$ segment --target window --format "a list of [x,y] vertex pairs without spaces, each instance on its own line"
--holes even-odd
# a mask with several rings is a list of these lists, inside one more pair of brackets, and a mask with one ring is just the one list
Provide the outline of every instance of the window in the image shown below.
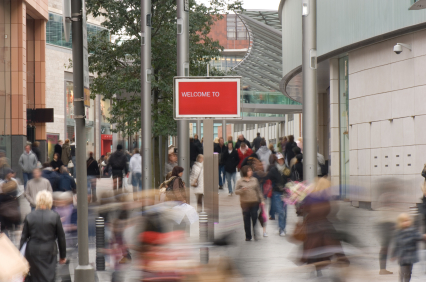
[[[46,25],[46,43],[63,47],[72,48],[72,32],[70,35],[70,41],[66,43],[65,39],[63,23],[63,17],[64,16],[52,13],[49,13],[49,20]],[[91,24],[87,24],[88,41],[89,40],[98,34],[102,31],[106,30],[105,28],[101,27]],[[108,37],[109,39],[109,34]]]
[[247,40],[248,38],[248,33],[246,28],[244,24],[239,17],[238,17],[234,14],[231,14],[227,15],[227,39],[230,40]]
[[241,61],[243,57],[239,56],[221,56],[223,57],[219,57],[210,61],[210,65],[215,68],[221,71],[223,71],[225,72],[230,70],[234,67]]

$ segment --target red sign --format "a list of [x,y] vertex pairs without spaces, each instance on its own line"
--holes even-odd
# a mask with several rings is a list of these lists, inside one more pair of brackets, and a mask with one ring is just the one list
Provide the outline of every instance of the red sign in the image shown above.
[[240,118],[240,78],[227,78],[202,79],[198,78],[175,78],[175,119],[184,119],[203,118],[207,117],[220,119],[225,118]]

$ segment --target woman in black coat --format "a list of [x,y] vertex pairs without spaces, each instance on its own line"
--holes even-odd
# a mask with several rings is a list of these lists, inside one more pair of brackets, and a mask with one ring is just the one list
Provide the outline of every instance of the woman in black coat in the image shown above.
[[57,153],[54,154],[54,158],[50,163],[50,164],[53,170],[57,172],[58,173],[60,173],[60,168],[64,165],[60,158],[60,155]]
[[233,193],[232,184],[232,179],[234,183],[235,186],[236,180],[236,169],[239,163],[239,157],[238,153],[233,147],[232,141],[227,145],[228,149],[222,154],[222,163],[224,164],[226,176],[227,183],[230,197]]
[[58,248],[59,246],[59,264],[65,264],[66,260],[66,244],[65,235],[60,217],[57,213],[51,210],[53,201],[51,192],[45,190],[38,193],[36,197],[36,209],[26,216],[24,223],[20,244],[20,249],[27,242],[25,256],[30,266],[30,277],[28,277],[30,282],[54,282],[55,278],[57,261]]

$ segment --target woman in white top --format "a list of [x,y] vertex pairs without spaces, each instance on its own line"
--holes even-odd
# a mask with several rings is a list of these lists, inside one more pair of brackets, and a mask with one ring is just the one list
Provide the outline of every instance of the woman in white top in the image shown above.
[[202,211],[203,202],[204,186],[203,164],[203,155],[199,154],[197,157],[196,161],[193,166],[192,169],[190,177],[190,183],[196,196],[197,200],[197,208],[198,212]]
[[133,155],[130,159],[129,168],[130,173],[131,171],[131,181],[133,188],[133,192],[137,192],[142,190],[142,174],[141,176],[142,170],[142,166],[141,162],[142,162],[140,153],[139,149],[135,148],[133,151]]

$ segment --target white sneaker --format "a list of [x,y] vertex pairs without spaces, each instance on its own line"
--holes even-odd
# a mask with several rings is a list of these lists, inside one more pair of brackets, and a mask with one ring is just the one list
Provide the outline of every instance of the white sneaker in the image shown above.
[[268,235],[265,231],[263,234],[263,237],[268,237]]
[[279,234],[280,236],[285,237],[286,236],[286,232],[283,230],[281,230]]
[[233,194],[234,193],[229,193],[228,196],[232,196]]

